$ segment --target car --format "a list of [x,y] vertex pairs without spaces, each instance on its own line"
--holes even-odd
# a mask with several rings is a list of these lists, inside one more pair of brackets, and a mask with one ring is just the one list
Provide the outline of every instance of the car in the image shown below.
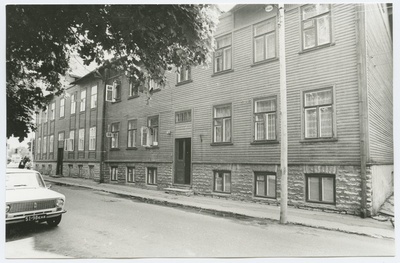
[[50,226],[56,226],[61,222],[62,214],[66,212],[64,208],[66,197],[62,194],[49,189],[50,185],[47,187],[41,174],[37,171],[25,169],[6,169],[6,225],[15,223],[26,222],[46,222]]

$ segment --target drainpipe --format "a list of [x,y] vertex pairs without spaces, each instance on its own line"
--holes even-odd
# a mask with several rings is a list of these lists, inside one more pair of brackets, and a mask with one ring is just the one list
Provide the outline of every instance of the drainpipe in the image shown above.
[[366,21],[365,16],[365,4],[357,4],[356,7],[357,35],[357,58],[358,80],[359,102],[360,131],[360,165],[361,187],[361,201],[360,216],[365,219],[369,214],[367,207],[367,189],[366,185],[367,181],[367,174],[366,170],[367,166],[369,142],[367,129],[368,127],[368,96],[367,69],[366,60],[367,56],[366,45],[366,32],[365,25]]
[[106,67],[104,70],[104,75],[100,75],[103,82],[103,89],[104,89],[103,93],[103,97],[102,104],[103,104],[102,111],[102,121],[101,136],[101,140],[100,169],[100,183],[104,183],[104,172],[105,166],[104,162],[105,156],[105,135],[104,133],[106,125],[106,104],[107,106],[106,100],[107,90],[106,88],[108,76],[108,70]]

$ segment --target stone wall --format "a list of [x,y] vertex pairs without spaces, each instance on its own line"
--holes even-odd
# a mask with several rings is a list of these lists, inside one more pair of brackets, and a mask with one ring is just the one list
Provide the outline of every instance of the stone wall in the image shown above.
[[[350,166],[305,165],[289,165],[288,180],[288,204],[299,208],[351,214],[358,215],[361,207],[361,186],[360,167]],[[279,204],[280,198],[280,173],[278,165],[262,165],[240,164],[196,164],[193,164],[193,183],[192,187],[195,194],[213,197],[272,204]],[[335,200],[335,204],[313,203],[306,201],[306,174],[326,174],[335,175],[335,183],[336,189]],[[255,177],[254,172],[261,171],[275,172],[277,176],[276,198],[263,198],[254,196],[255,182]],[[231,171],[231,193],[217,193],[213,191],[214,171],[222,170]],[[371,176],[367,176],[367,210],[371,212]]]
[[[123,162],[125,163],[117,162],[108,162],[104,167],[104,182],[114,184],[126,184],[142,188],[147,188],[161,190],[165,188],[170,187],[172,183],[172,163],[153,163],[155,162],[147,163],[139,163]],[[146,179],[146,172],[148,167],[157,168],[157,181],[156,185],[148,185]],[[135,167],[135,183],[127,183],[127,167]],[[111,181],[111,167],[117,167],[117,181]]]
[[100,173],[100,164],[96,162],[90,163],[68,162],[64,162],[63,165],[63,171],[62,175],[65,177],[70,177],[77,178],[88,179],[96,181],[99,181]]

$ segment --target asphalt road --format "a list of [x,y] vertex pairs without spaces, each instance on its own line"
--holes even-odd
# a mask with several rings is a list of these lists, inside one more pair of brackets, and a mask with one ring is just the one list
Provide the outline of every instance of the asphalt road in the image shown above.
[[46,224],[18,225],[8,226],[6,230],[5,258],[93,258],[202,257],[294,257],[359,256],[390,256],[395,254],[395,244],[393,240],[380,239],[292,225],[281,225],[271,222],[218,217],[193,211],[142,203],[107,193],[81,188],[53,185],[52,189],[66,195],[66,213],[58,227],[50,228]]

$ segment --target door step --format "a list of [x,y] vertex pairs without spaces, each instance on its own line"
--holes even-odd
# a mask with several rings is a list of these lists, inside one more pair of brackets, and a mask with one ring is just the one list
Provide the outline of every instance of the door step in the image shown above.
[[164,188],[164,191],[169,194],[182,195],[189,196],[193,195],[194,191],[191,189],[187,189],[171,187],[169,188]]

